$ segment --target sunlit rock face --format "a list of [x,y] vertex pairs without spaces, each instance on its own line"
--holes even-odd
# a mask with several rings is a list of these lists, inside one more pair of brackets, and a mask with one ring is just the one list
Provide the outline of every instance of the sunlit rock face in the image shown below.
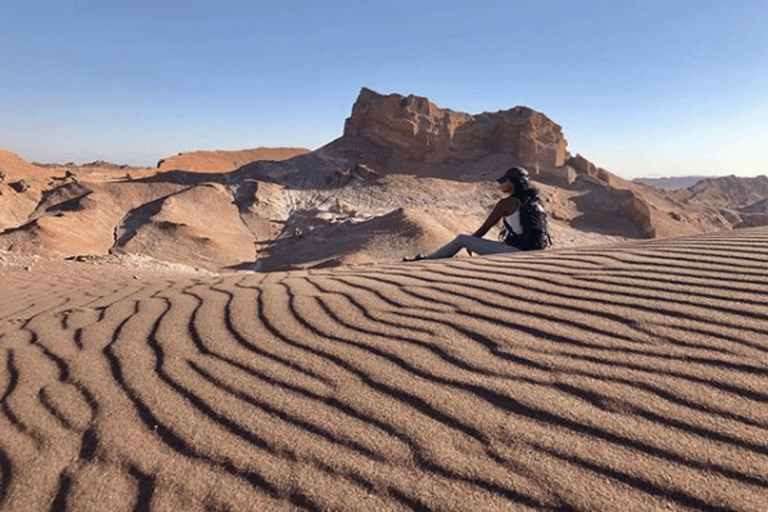
[[532,168],[552,169],[562,167],[567,157],[567,142],[563,136],[561,127],[542,114],[528,108],[519,106],[509,110],[475,115],[440,108],[425,98],[412,95],[404,96],[398,94],[382,95],[364,87],[354,105],[351,115],[345,122],[344,136],[363,138],[377,145],[394,149],[409,159],[433,163],[455,160],[467,160],[491,153],[508,153],[517,157],[522,165]]

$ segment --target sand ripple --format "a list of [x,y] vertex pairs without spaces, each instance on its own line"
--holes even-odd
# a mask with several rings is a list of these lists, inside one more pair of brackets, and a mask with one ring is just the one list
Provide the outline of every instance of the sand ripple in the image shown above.
[[74,264],[66,276],[37,271],[5,276],[0,306],[0,508],[4,510],[155,510],[546,510],[555,511],[626,510],[768,511],[768,232],[760,229],[684,238],[509,256],[287,273],[181,277],[110,274]]

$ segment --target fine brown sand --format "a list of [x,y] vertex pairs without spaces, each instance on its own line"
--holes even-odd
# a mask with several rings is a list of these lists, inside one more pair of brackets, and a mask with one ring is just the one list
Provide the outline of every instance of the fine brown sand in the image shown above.
[[632,511],[679,510],[768,511],[768,229],[763,228],[689,237],[491,257],[265,274],[237,273],[222,275],[45,260],[0,266],[0,509],[10,511],[468,510]]

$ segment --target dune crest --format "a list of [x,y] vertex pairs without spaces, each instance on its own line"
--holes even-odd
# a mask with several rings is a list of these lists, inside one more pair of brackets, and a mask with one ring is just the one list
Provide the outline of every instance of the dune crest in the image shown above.
[[309,153],[310,150],[302,148],[274,148],[261,147],[253,149],[226,151],[222,150],[214,151],[198,151],[183,153],[170,157],[165,157],[158,162],[157,168],[162,171],[178,170],[208,172],[225,172],[234,170],[252,162],[261,160],[274,161],[286,160],[298,155]]

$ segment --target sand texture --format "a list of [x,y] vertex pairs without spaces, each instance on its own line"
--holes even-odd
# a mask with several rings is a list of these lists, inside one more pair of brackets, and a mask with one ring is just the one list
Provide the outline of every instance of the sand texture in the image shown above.
[[758,228],[724,233],[514,255],[287,272],[210,274],[47,260],[0,266],[0,507],[5,511],[242,511],[325,510],[545,511],[768,510],[768,229]]

